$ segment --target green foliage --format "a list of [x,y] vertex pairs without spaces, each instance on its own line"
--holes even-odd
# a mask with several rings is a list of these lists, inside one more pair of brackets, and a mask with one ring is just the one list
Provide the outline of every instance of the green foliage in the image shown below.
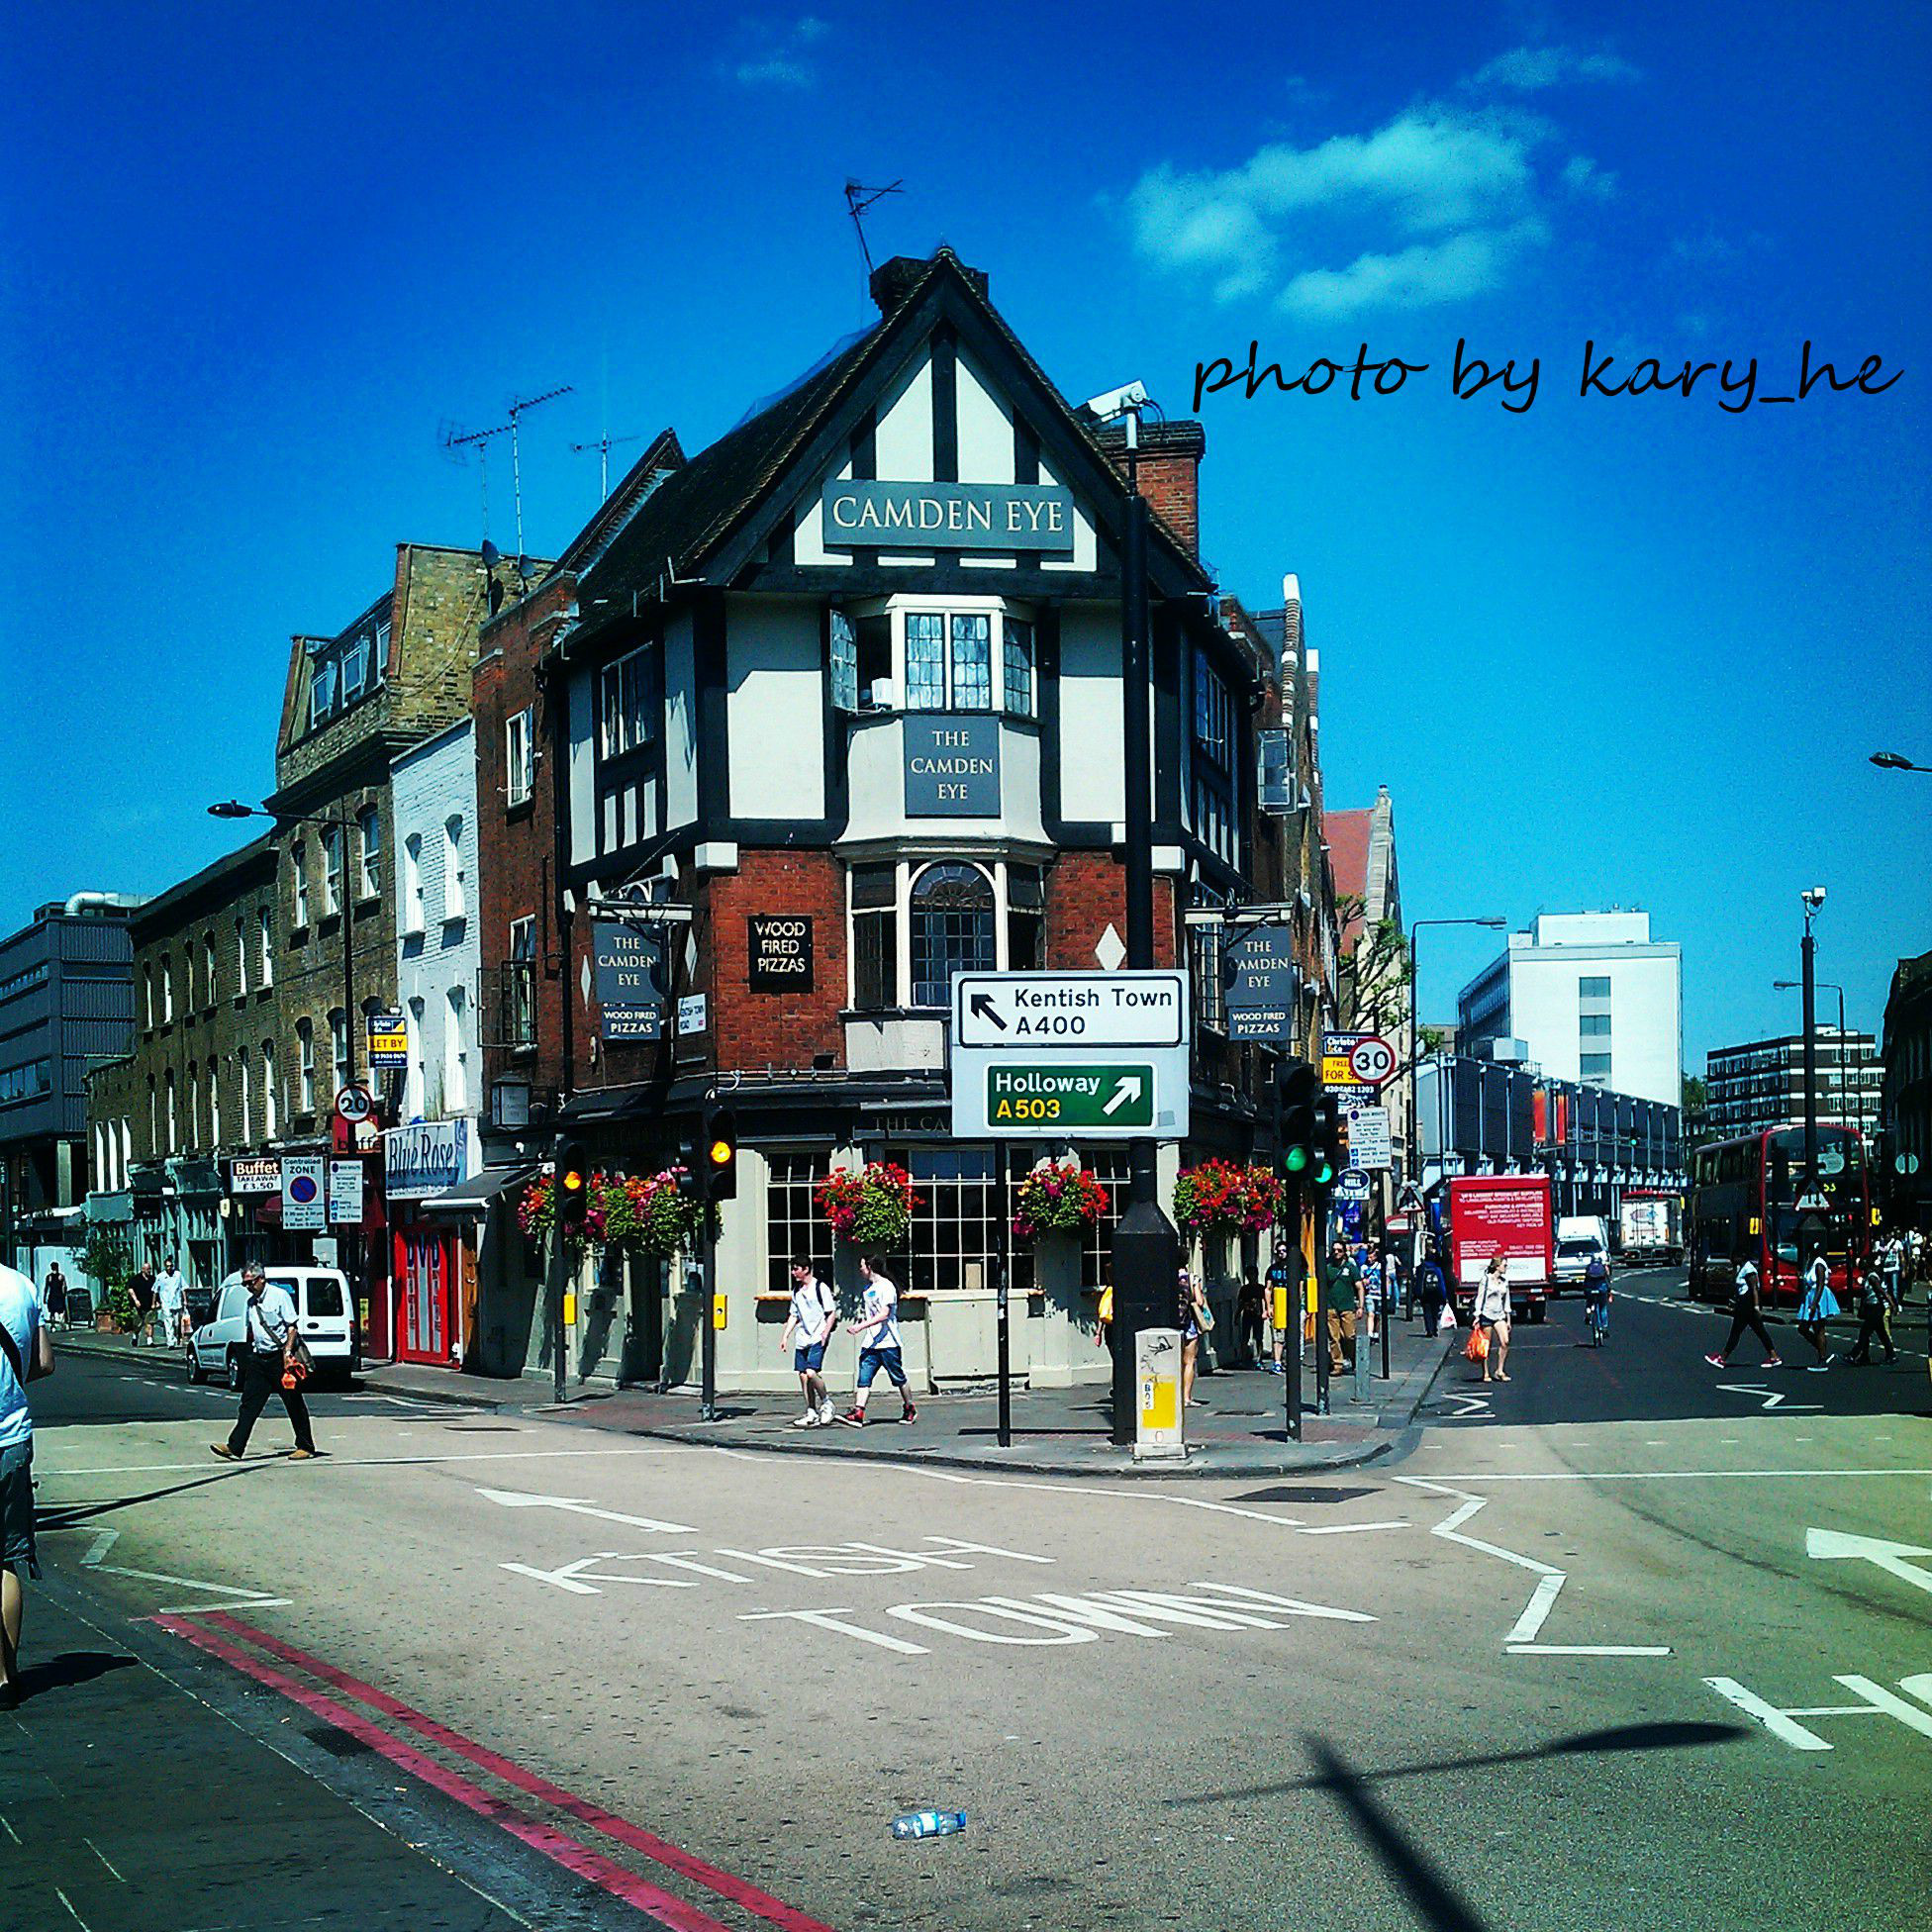
[[78,1270],[97,1284],[103,1295],[111,1297],[114,1290],[124,1289],[133,1271],[133,1254],[125,1238],[108,1224],[96,1223],[90,1227],[86,1242],[77,1259]]

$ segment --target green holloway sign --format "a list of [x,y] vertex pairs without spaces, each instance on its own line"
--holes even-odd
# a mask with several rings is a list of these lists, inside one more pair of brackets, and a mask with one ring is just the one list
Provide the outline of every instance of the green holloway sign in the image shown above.
[[1004,1129],[1053,1127],[1151,1127],[1154,1116],[1155,1070],[1147,1063],[1113,1063],[1090,1065],[1034,1064],[994,1064],[986,1069],[987,1123],[996,1134]]
[[1075,522],[1071,492],[1057,485],[908,482],[847,480],[825,484],[821,499],[823,541],[828,547],[984,551],[994,553],[1044,552],[1071,554]]

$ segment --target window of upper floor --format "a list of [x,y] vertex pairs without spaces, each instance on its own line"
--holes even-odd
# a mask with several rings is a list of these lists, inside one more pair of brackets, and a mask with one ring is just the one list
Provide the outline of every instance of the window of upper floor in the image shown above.
[[953,972],[1039,969],[1044,963],[1044,910],[1042,876],[1036,868],[1002,862],[942,861],[853,866],[849,875],[851,1006],[857,1012],[947,1008]]
[[599,724],[601,753],[608,760],[647,748],[658,736],[662,708],[659,646],[653,643],[629,652],[602,668],[599,673]]
[[895,708],[910,711],[990,712],[1029,720],[1037,715],[1036,629],[1030,614],[994,599],[897,597],[829,613],[828,655],[832,707],[845,711]]
[[307,728],[312,731],[323,727],[382,687],[390,636],[390,621],[386,618],[367,621],[344,638],[309,643],[309,708]]
[[526,707],[509,715],[506,721],[506,807],[514,809],[528,802],[532,797],[534,773],[533,708]]

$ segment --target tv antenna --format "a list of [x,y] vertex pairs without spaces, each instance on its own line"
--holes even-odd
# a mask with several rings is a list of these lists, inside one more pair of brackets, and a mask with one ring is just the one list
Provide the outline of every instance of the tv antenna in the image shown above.
[[629,444],[646,439],[642,435],[613,437],[607,433],[595,440],[571,443],[572,453],[581,453],[595,449],[600,453],[601,475],[601,501],[609,499],[608,458],[611,448]]
[[450,423],[444,423],[439,439],[445,452],[458,462],[465,461],[468,448],[477,449],[482,478],[483,536],[488,540],[487,452],[489,441],[507,433],[511,439],[513,470],[513,491],[519,559],[526,555],[521,494],[520,420],[524,412],[573,392],[573,385],[563,385],[546,392],[513,400],[507,407],[507,423],[481,431],[463,433]]
[[844,194],[863,261],[868,290],[875,267],[865,236],[863,218],[871,206],[888,195],[903,191],[903,178],[883,187],[867,188],[854,179],[848,179],[844,186]]

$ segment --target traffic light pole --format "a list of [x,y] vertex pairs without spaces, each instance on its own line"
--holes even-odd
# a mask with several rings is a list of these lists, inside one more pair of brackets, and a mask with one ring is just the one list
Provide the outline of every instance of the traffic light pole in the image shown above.
[[1330,1414],[1329,1383],[1330,1371],[1328,1351],[1329,1290],[1326,1246],[1327,1207],[1327,1190],[1317,1185],[1311,1189],[1314,1228],[1314,1278],[1316,1297],[1313,1348],[1315,1371],[1315,1412],[1319,1415]]
[[701,1308],[701,1420],[712,1421],[718,1419],[716,1394],[716,1240],[711,1196],[708,1183],[705,1190],[701,1241],[703,1299]]
[[[1285,1226],[1293,1232],[1292,1260],[1287,1265],[1289,1280],[1281,1312],[1290,1319],[1281,1329],[1285,1391],[1285,1428],[1289,1440],[1299,1442],[1303,1434],[1302,1346],[1307,1289],[1302,1268],[1303,1196],[1299,1184],[1285,1176]],[[1277,1146],[1277,1173],[1283,1172],[1283,1151]]]

